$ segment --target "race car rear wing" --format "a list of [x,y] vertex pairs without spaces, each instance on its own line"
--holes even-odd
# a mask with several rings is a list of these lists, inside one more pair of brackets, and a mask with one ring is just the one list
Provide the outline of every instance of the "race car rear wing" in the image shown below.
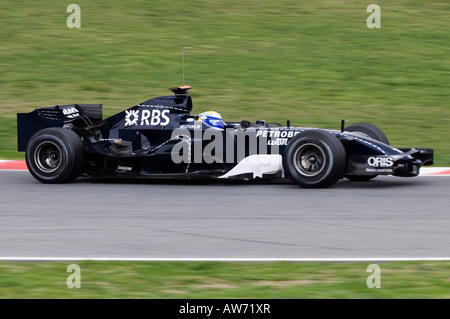
[[56,127],[63,127],[65,123],[73,122],[81,119],[81,120],[86,121],[86,125],[90,125],[102,121],[102,113],[103,108],[102,104],[72,104],[68,105],[58,105],[54,107],[40,108],[28,113],[17,113],[17,120],[18,152],[25,151],[28,142],[35,133],[45,128]]

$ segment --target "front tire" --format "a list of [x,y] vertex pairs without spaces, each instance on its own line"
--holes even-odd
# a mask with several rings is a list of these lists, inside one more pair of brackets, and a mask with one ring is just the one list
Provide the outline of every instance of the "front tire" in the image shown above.
[[46,183],[65,183],[70,182],[77,178],[84,169],[85,159],[85,151],[84,144],[76,133],[68,129],[56,127],[54,128],[47,128],[37,132],[30,140],[27,146],[25,155],[27,167],[32,175],[41,182]]
[[370,137],[371,138],[389,145],[389,141],[387,137],[382,130],[377,127],[374,125],[367,123],[356,123],[348,126],[344,128],[345,131],[352,132],[357,132],[362,133]]
[[321,188],[328,187],[336,183],[343,176],[346,164],[346,153],[343,145],[333,134],[325,131],[315,130],[310,130],[300,133],[292,138],[285,150],[283,156],[283,166],[286,176],[301,187],[310,188]]

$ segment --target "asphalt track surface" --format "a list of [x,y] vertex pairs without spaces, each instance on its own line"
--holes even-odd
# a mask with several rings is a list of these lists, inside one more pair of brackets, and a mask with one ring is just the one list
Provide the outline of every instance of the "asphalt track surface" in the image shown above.
[[450,176],[435,177],[423,176],[412,178],[379,177],[370,182],[358,183],[342,180],[329,189],[302,189],[292,184],[242,183],[221,183],[199,182],[192,183],[140,180],[131,181],[78,179],[73,184],[49,185],[39,183],[26,171],[0,171],[0,258],[134,258],[241,259],[365,258],[450,258]]

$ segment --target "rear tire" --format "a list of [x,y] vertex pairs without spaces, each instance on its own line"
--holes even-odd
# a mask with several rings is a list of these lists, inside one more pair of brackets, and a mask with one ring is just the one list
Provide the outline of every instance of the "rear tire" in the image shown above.
[[[382,130],[375,126],[371,124],[367,123],[356,123],[348,126],[343,130],[350,132],[359,132],[364,134],[375,140],[382,142],[389,145],[389,141],[387,137]],[[359,182],[364,181],[368,181],[378,176],[376,175],[345,175],[345,178],[350,179],[348,180]]]
[[38,180],[44,183],[65,183],[70,182],[78,177],[84,169],[85,161],[85,149],[84,144],[76,133],[68,129],[58,127],[53,128],[47,128],[37,132],[30,140],[27,146],[25,155],[27,167],[32,175]]
[[310,130],[300,133],[292,138],[285,150],[283,156],[283,166],[286,176],[301,187],[310,188],[321,188],[328,187],[336,183],[343,176],[346,164],[346,153],[343,145],[334,135],[326,131],[314,130]]

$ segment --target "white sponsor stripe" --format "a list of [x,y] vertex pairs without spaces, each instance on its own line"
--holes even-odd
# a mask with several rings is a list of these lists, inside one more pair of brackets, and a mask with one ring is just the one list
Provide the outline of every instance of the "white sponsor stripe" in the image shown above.
[[274,174],[278,172],[283,170],[282,163],[282,155],[276,154],[261,154],[257,155],[252,155],[247,157],[242,160],[232,169],[227,173],[218,178],[227,178],[238,175],[248,173],[253,173],[253,178],[257,177],[261,177],[265,174]]

